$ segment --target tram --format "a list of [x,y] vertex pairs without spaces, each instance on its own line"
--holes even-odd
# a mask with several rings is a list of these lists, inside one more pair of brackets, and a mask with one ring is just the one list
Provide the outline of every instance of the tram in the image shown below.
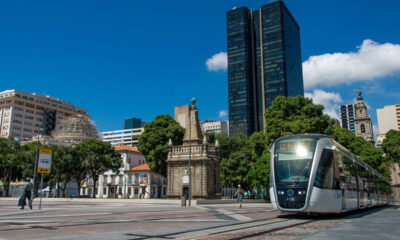
[[300,134],[278,138],[274,143],[271,150],[271,182],[269,190],[273,207],[284,212],[315,213],[339,213],[388,204],[391,196],[391,188],[389,182],[375,170],[329,136],[320,134]]

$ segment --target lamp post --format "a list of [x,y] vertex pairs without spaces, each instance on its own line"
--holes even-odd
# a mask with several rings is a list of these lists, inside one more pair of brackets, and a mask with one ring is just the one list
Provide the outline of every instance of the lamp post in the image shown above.
[[192,192],[192,185],[191,187],[192,182],[191,165],[191,154],[192,150],[191,147],[192,143],[191,134],[191,129],[192,119],[191,112],[194,106],[195,106],[196,100],[197,99],[193,98],[191,100],[191,104],[189,107],[189,163],[188,161],[189,169],[189,181],[188,194],[189,200],[188,205],[191,206]]
[[40,141],[40,134],[37,135],[37,140],[38,146],[36,154],[34,167],[33,182],[33,189],[32,198],[34,198],[37,194],[38,189],[37,188],[36,183],[36,179],[37,167],[39,155]]

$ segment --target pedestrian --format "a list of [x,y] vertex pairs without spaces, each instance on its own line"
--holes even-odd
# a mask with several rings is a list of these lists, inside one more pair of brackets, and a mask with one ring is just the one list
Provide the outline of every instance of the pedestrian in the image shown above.
[[33,185],[30,180],[31,179],[27,178],[26,181],[28,181],[24,189],[23,194],[19,200],[19,203],[20,209],[24,209],[24,207],[26,204],[26,198],[28,201],[28,205],[31,210],[32,208],[32,195]]
[[244,195],[244,193],[242,189],[240,184],[239,184],[235,193],[235,197],[236,197],[239,204],[239,208],[242,208],[242,203]]

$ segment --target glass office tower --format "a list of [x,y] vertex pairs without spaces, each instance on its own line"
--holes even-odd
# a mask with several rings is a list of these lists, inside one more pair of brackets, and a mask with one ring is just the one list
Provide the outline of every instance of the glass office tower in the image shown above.
[[143,127],[142,124],[142,120],[138,118],[128,118],[130,119],[125,119],[124,125],[124,129],[128,129],[139,128]]
[[342,105],[339,107],[340,115],[341,122],[342,128],[345,128],[355,133],[356,133],[355,125],[355,121],[356,105],[354,104],[349,104],[347,105]]
[[276,1],[265,5],[255,11],[250,11],[247,7],[235,8],[227,13],[228,43],[228,75],[229,109],[229,131],[231,136],[241,133],[247,136],[251,135],[254,131],[263,131],[265,124],[265,109],[271,105],[276,96],[291,96],[304,95],[299,26],[287,8],[283,1]]

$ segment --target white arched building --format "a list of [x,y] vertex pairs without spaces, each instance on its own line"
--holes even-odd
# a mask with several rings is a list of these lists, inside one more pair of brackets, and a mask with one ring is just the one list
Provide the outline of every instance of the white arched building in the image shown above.
[[91,195],[93,190],[94,189],[97,198],[162,198],[166,197],[166,186],[167,188],[166,178],[151,171],[148,165],[145,158],[136,147],[121,145],[114,148],[121,153],[122,164],[118,174],[112,171],[108,171],[100,175],[95,188],[93,185],[93,181],[90,180],[82,185],[81,191],[81,195]]

